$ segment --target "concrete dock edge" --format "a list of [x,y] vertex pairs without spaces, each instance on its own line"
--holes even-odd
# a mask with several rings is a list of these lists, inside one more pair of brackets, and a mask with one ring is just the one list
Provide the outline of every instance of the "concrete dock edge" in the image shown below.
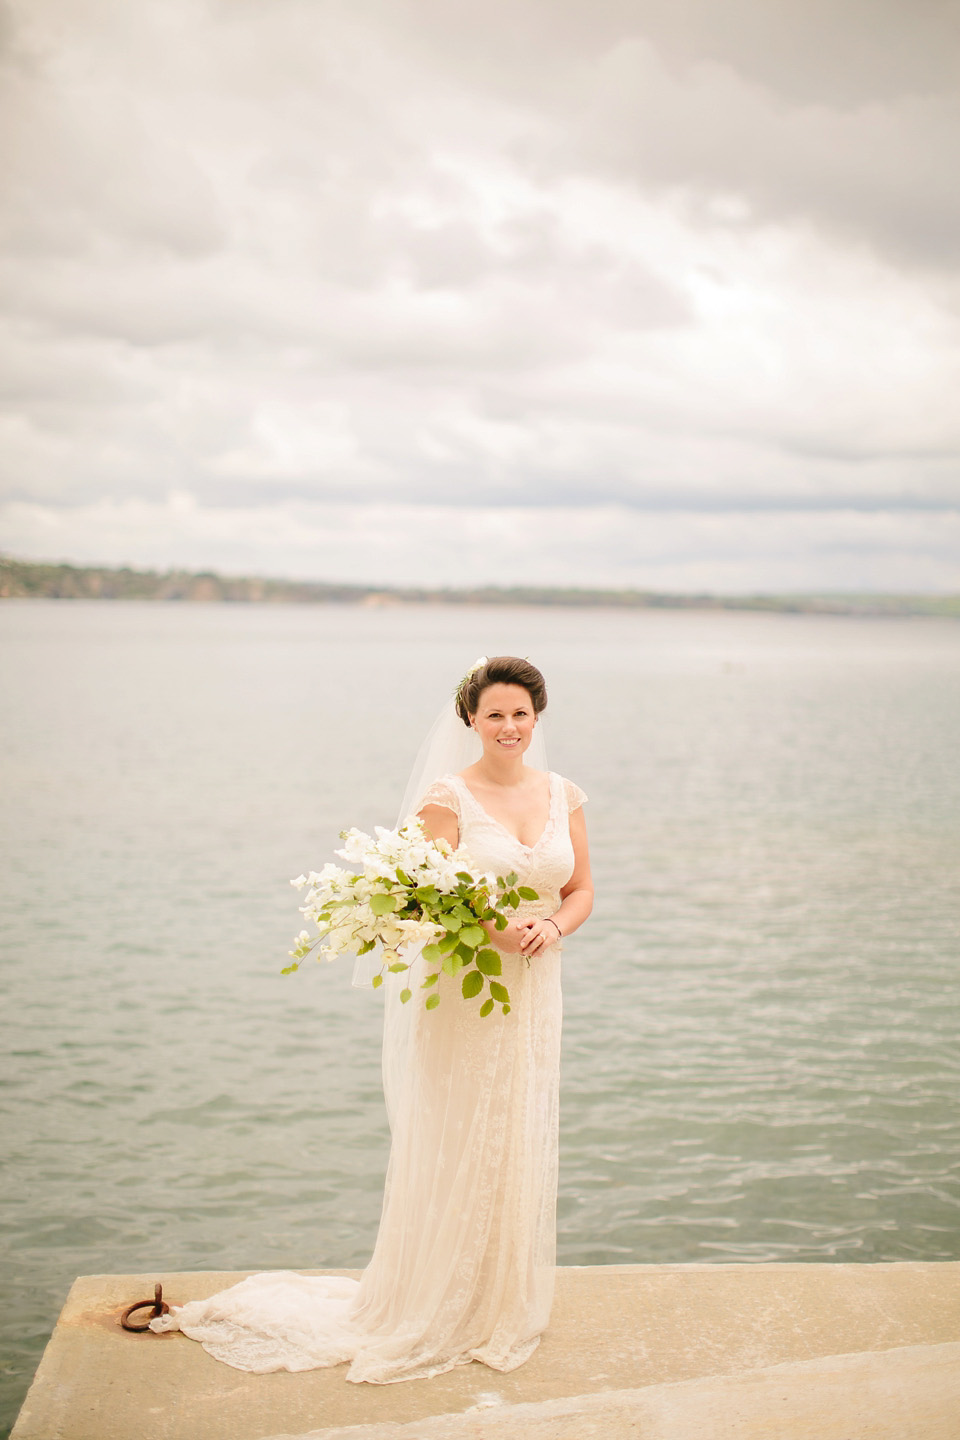
[[551,1326],[530,1362],[506,1376],[474,1363],[433,1379],[386,1386],[351,1385],[344,1380],[344,1368],[252,1376],[219,1364],[184,1336],[129,1335],[118,1326],[123,1307],[151,1295],[157,1280],[172,1304],[208,1295],[242,1278],[245,1272],[86,1276],[75,1281],[12,1432],[11,1440],[105,1440],[142,1432],[160,1440],[443,1440],[508,1440],[620,1440],[913,1440],[960,1440],[960,1263],[663,1265],[560,1268]]

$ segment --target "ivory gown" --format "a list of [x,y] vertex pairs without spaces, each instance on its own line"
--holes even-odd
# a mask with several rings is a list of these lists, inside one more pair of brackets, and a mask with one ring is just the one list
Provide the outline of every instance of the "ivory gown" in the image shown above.
[[[416,961],[409,982],[415,996],[404,1010],[409,1029],[403,1080],[391,1110],[392,1141],[380,1227],[374,1253],[361,1279],[301,1276],[290,1271],[255,1275],[209,1300],[190,1302],[152,1328],[179,1328],[221,1361],[247,1371],[303,1370],[350,1361],[348,1380],[381,1383],[431,1376],[476,1359],[499,1371],[511,1371],[529,1358],[549,1320],[555,1273],[559,1066],[562,1007],[559,941],[532,960],[502,954],[503,981],[510,991],[511,1013],[479,1019],[479,1002],[465,1002],[458,993],[461,980],[440,976],[441,1005],[426,1013],[417,982],[424,962]],[[522,844],[480,806],[459,775],[433,783],[421,801],[451,808],[458,816],[461,844],[478,867],[491,874],[517,873],[520,883],[538,890],[538,901],[521,903],[519,915],[552,914],[574,866],[567,815],[587,798],[576,786],[551,772],[549,817],[542,835],[531,848]]]

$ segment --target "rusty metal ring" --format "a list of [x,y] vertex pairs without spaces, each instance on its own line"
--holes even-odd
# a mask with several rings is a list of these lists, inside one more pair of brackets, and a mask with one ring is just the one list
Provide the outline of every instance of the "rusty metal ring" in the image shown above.
[[[153,1299],[135,1303],[124,1310],[120,1320],[122,1328],[130,1332],[141,1333],[149,1330],[150,1320],[169,1312],[169,1306],[162,1298],[162,1285],[157,1282]],[[150,1307],[152,1313],[147,1322],[134,1324],[130,1323],[130,1317],[136,1312]]]

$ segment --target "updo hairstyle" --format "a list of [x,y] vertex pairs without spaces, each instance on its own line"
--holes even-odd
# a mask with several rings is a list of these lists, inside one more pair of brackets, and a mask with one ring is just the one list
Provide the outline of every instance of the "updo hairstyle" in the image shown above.
[[490,658],[476,670],[464,677],[456,693],[455,702],[456,710],[466,727],[470,728],[470,716],[476,714],[482,692],[490,686],[498,683],[521,686],[529,693],[535,715],[539,715],[547,706],[547,692],[544,678],[541,672],[526,659],[509,656],[497,656]]

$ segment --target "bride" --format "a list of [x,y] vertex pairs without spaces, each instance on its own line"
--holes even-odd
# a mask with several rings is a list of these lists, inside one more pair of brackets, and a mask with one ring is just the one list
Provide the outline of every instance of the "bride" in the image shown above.
[[[392,1138],[381,1221],[374,1254],[361,1280],[285,1272],[255,1275],[211,1299],[191,1302],[151,1324],[154,1329],[181,1329],[218,1359],[246,1371],[301,1370],[351,1361],[348,1380],[381,1383],[428,1377],[476,1359],[499,1371],[513,1370],[531,1356],[548,1322],[554,1285],[561,999],[560,942],[588,918],[593,896],[582,804],[586,797],[573,783],[526,763],[531,753],[544,755],[537,722],[547,700],[543,675],[525,659],[496,657],[477,662],[438,721],[421,756],[400,818],[415,810],[430,834],[464,850],[472,868],[495,874],[517,873],[518,884],[535,889],[539,899],[523,902],[503,932],[489,928],[511,999],[510,1014],[485,1017],[459,994],[459,980],[441,975],[439,1008],[399,1004],[399,987],[385,986],[384,1081]],[[419,960],[403,981],[417,993]]]

